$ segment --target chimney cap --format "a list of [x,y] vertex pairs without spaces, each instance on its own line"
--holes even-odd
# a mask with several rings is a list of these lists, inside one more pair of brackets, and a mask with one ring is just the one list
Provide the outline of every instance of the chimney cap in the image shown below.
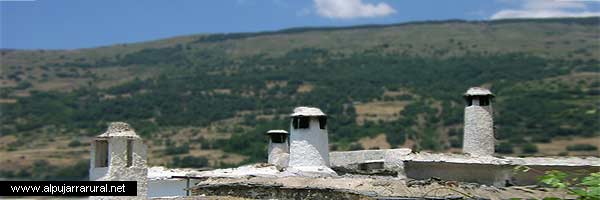
[[135,132],[133,128],[128,124],[124,122],[111,122],[105,132],[97,136],[98,138],[117,137],[125,137],[136,138],[140,138]]
[[464,95],[465,97],[472,96],[495,96],[491,91],[485,88],[479,87],[472,87],[467,90],[467,91]]
[[296,107],[293,112],[290,116],[292,117],[303,116],[326,116],[319,108],[311,107]]
[[289,134],[287,131],[283,130],[270,130],[265,133],[269,135],[274,134]]

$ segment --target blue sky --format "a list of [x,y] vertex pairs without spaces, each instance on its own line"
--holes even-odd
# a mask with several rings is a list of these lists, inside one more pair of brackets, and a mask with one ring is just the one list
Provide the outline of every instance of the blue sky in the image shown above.
[[144,1],[122,0],[100,0],[96,1],[72,0],[0,0],[0,48],[33,49],[65,49],[86,48],[124,43],[138,42],[191,34],[208,33],[268,31],[294,27],[317,26],[346,26],[364,24],[383,24],[430,20],[458,19],[475,20],[508,18],[600,16],[600,2],[595,0],[449,0],[289,0],[148,0]]

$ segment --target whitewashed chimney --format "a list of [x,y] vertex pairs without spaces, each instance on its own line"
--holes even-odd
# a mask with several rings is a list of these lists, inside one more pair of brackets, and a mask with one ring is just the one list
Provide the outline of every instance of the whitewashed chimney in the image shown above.
[[290,134],[290,150],[289,167],[293,170],[297,170],[302,172],[306,175],[313,173],[313,174],[326,175],[335,175],[335,172],[329,168],[330,163],[329,158],[327,122],[327,117],[319,108],[305,107],[297,107],[291,115]]
[[[146,199],[147,195],[147,167],[146,146],[135,132],[127,123],[119,122],[111,122],[106,132],[95,137],[91,144],[91,148],[89,178],[92,181],[137,181],[137,196],[133,199]],[[131,196],[118,197],[100,196],[94,196],[89,199],[132,199]]]
[[495,144],[493,117],[492,100],[494,96],[488,89],[477,87],[471,87],[464,95],[466,102],[464,121],[463,152],[475,156],[492,156],[494,153],[494,142]]
[[284,130],[271,130],[266,133],[269,137],[268,156],[268,163],[278,166],[283,168],[288,166],[289,158],[289,133]]

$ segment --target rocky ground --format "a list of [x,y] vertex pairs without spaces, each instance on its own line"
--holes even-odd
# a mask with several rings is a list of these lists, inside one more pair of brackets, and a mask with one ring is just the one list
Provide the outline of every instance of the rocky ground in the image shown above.
[[[304,191],[312,194],[316,198],[336,196],[347,194],[351,195],[340,199],[383,199],[410,198],[431,198],[454,199],[468,198],[499,199],[519,198],[528,199],[541,199],[547,197],[572,198],[562,191],[534,186],[495,187],[470,183],[463,183],[452,181],[445,181],[437,179],[421,180],[404,180],[391,177],[375,176],[363,176],[348,175],[334,178],[286,177],[255,177],[251,176],[236,178],[209,178],[199,183],[193,192],[198,195],[225,195],[236,197],[253,198],[276,197],[277,191],[285,190],[292,191]],[[263,193],[271,193],[276,196],[271,196]]]

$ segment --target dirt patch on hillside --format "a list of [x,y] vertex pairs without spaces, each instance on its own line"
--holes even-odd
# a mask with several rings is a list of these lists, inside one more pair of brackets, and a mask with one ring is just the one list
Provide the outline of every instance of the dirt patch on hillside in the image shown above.
[[366,137],[359,140],[358,143],[360,143],[364,150],[365,149],[390,149],[391,147],[391,145],[387,142],[386,135],[384,134],[380,134],[372,138],[370,137]]
[[396,119],[400,116],[399,114],[409,102],[405,101],[372,101],[374,102],[360,103],[354,105],[357,115],[356,121],[358,124],[362,124],[366,121],[380,121],[378,120],[387,121],[391,121]]
[[297,88],[297,92],[300,93],[305,93],[310,92],[312,91],[314,87],[313,85],[308,83],[305,83],[301,85]]
[[288,81],[267,81],[265,82],[267,89],[271,89],[275,87],[283,87],[287,86]]
[[600,137],[593,137],[589,138],[581,137],[576,137],[571,139],[555,139],[548,143],[540,143],[536,144],[538,148],[540,153],[544,155],[558,155],[561,153],[568,153],[567,156],[600,156],[600,150],[590,151],[567,151],[566,147],[573,145],[580,145],[584,144],[593,145],[600,149]]

